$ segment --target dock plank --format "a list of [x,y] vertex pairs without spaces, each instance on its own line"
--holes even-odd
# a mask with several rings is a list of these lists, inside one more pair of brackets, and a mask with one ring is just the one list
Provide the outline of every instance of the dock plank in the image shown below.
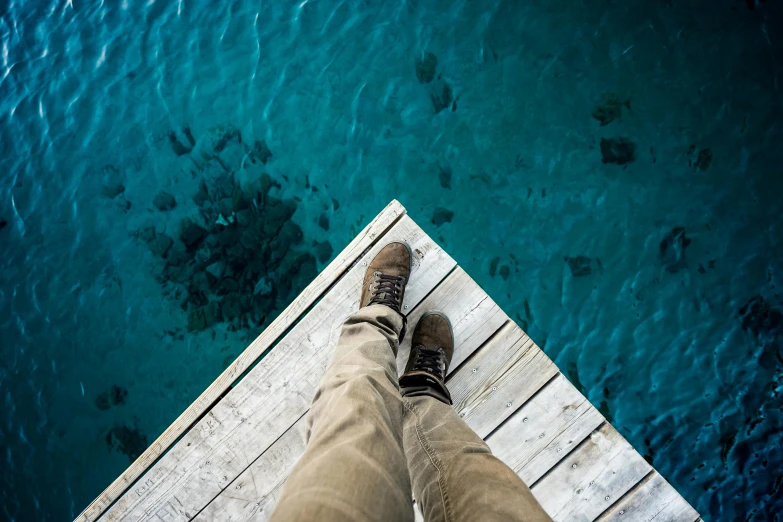
[[[463,270],[457,267],[446,279],[442,281],[408,318],[411,331],[420,317],[427,311],[437,309],[446,314],[453,323],[455,338],[455,353],[470,355],[475,351],[506,322],[507,318],[492,300],[487,300],[485,295]],[[235,495],[236,486],[240,486],[240,491],[251,482],[251,477],[266,473],[279,477],[286,477],[303,452],[304,440],[294,442],[284,436],[273,444],[257,461],[253,463],[232,483],[217,496],[197,519],[226,521],[247,520],[263,520],[271,514],[278,490],[264,487],[248,497]],[[296,422],[293,432],[303,434],[306,422],[304,416]],[[267,452],[272,452],[276,457],[264,458]],[[399,355],[398,359],[407,360],[407,356]],[[410,334],[406,345],[410,347]],[[293,446],[298,451],[290,451]]]
[[557,522],[591,522],[620,498],[650,472],[651,467],[611,425],[604,423],[602,427],[592,433],[580,446],[576,448],[536,483],[532,486],[531,490],[549,515]]
[[[359,263],[352,267],[267,356],[263,359],[164,456],[141,478],[142,488],[132,488],[104,514],[103,520],[150,520],[164,513],[168,520],[189,520],[214,498],[307,411],[344,321],[358,306],[361,284],[367,266]],[[455,261],[439,247],[407,216],[403,216],[361,259],[366,264],[389,241],[406,241],[414,251],[412,280],[406,291],[405,304],[412,310],[456,267]]]
[[645,479],[636,486],[599,518],[596,522],[693,522],[700,518],[698,514],[676,490],[656,471],[652,471]]
[[[454,333],[455,347],[451,367],[456,368],[507,321],[508,317],[497,305],[465,271],[457,267],[452,274],[437,287],[407,318],[412,332],[415,325],[423,314],[430,311],[440,311],[448,317]],[[407,335],[399,349],[397,360],[398,374],[402,375],[410,352],[412,335]]]
[[553,377],[558,373],[557,368],[516,324],[509,322],[453,375],[448,383],[451,390],[455,408],[468,425],[482,438],[486,437],[511,415]]
[[296,322],[299,318],[350,266],[407,212],[397,200],[393,200],[381,213],[367,225],[303,291],[221,374],[154,442],[77,517],[77,521],[95,521],[162,455],[223,395],[244,372]]
[[303,454],[306,446],[305,441],[306,424],[304,415],[238,477],[204,508],[194,520],[206,522],[208,521],[233,522],[267,518],[273,510],[281,488],[294,465]]
[[533,484],[584,440],[605,421],[603,417],[589,402],[563,375],[558,373],[555,378],[550,381],[529,401],[521,408],[515,412],[511,418],[487,438],[487,442],[494,454],[510,466],[529,485]]

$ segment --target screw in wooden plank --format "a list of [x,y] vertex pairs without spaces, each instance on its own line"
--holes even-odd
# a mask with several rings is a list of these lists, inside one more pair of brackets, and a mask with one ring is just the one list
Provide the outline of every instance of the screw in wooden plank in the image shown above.
[[575,462],[573,465],[572,463],[572,468],[575,469],[577,468],[577,464]]
[[610,497],[609,496],[605,496],[605,500],[607,500],[608,501]]
[[528,420],[528,419],[526,416],[524,419],[523,417],[523,422],[527,422]]
[[620,510],[619,514],[622,515],[624,515],[625,511],[624,510]]
[[506,405],[508,406],[506,407],[511,407],[512,405],[511,401],[510,403],[509,401]]

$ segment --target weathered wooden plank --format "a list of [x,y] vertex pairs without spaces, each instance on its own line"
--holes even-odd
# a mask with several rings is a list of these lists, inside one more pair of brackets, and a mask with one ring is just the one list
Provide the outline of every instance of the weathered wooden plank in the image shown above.
[[488,435],[554,376],[558,373],[556,366],[549,359],[515,323],[509,321],[502,329],[468,360],[450,379],[448,383],[456,409],[470,427],[483,438]]
[[[358,308],[362,279],[367,268],[360,263],[350,269],[269,354],[263,359],[163,457],[143,476],[139,483],[114,504],[104,516],[104,520],[148,520],[165,515],[166,520],[189,520],[227,486],[292,425],[308,409],[316,387],[322,376],[344,320]],[[361,259],[366,264],[389,241],[406,241],[415,252],[411,282],[407,287],[405,303],[412,310],[455,266],[455,262],[439,247],[407,216],[403,216]]]
[[593,432],[585,441],[562,460],[530,489],[547,513],[556,521],[590,522],[596,518],[641,480],[652,468],[611,425],[604,423],[601,428]]
[[267,518],[273,510],[281,488],[294,464],[304,452],[306,424],[303,416],[275,442],[233,482],[199,513],[195,520],[205,522],[209,521],[232,522]]
[[231,387],[235,380],[261,356],[317,299],[369,248],[395,223],[405,214],[405,208],[394,199],[379,215],[362,230],[351,242],[253,342],[129,467],[77,517],[77,521],[94,521],[117,499],[187,430]]
[[[420,317],[426,312],[437,311],[444,313],[451,323],[454,335],[455,347],[451,368],[456,368],[508,320],[507,316],[485,292],[458,266],[451,275],[439,285],[435,291],[416,307],[408,317],[408,322],[411,334]],[[412,336],[408,334],[400,346],[397,361],[399,374],[403,373],[410,352]]]
[[529,401],[521,408],[515,412],[511,418],[487,438],[487,442],[495,455],[511,467],[529,485],[534,483],[568,454],[604,422],[603,417],[575,387],[560,373],[550,381]]
[[[507,319],[492,301],[487,301],[485,293],[477,291],[477,285],[458,267],[419,305],[409,318],[410,329],[407,338],[411,337],[416,323],[423,313],[437,308],[450,318],[455,334],[455,354],[471,354]],[[241,489],[251,481],[250,477],[267,473],[275,477],[285,477],[303,452],[304,440],[295,443],[284,437],[272,444],[268,450],[212,501],[198,520],[236,521],[241,520],[265,520],[271,512],[277,497],[277,489],[256,484],[257,492],[239,496],[235,494],[237,484]],[[293,431],[304,433],[305,417],[298,420]],[[269,451],[276,455],[271,458],[263,458]],[[406,360],[408,356],[399,354],[398,359]],[[289,451],[292,446],[302,451]],[[411,347],[409,338],[406,346]]]
[[697,511],[659,474],[654,470],[598,519],[598,522],[693,522],[699,518]]

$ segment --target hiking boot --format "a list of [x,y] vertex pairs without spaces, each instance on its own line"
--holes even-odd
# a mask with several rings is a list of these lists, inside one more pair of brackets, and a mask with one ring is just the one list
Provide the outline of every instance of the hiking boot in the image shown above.
[[451,325],[446,316],[438,312],[428,312],[422,316],[415,328],[413,335],[411,353],[404,372],[399,381],[402,395],[409,396],[429,395],[447,404],[451,404],[451,397],[445,382],[449,365],[452,359],[454,348],[454,343]]
[[405,288],[411,272],[412,253],[408,245],[398,242],[393,242],[382,248],[369,264],[364,278],[360,303],[360,308],[375,304],[385,305],[401,315],[403,319],[403,326],[399,337],[400,343],[404,337],[406,328],[406,318],[402,311]]

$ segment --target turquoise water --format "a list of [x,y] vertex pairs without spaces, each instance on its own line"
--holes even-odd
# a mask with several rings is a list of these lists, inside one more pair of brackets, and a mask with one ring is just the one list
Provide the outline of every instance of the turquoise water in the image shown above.
[[[395,197],[522,326],[615,426],[709,520],[770,520],[783,510],[781,258],[783,7],[778,1],[758,5],[730,0],[432,1],[314,0],[210,3],[191,0],[134,2],[5,2],[0,6],[2,154],[0,158],[0,444],[0,520],[64,520],[76,516],[182,411],[370,218]],[[263,245],[256,256],[243,244]]]

